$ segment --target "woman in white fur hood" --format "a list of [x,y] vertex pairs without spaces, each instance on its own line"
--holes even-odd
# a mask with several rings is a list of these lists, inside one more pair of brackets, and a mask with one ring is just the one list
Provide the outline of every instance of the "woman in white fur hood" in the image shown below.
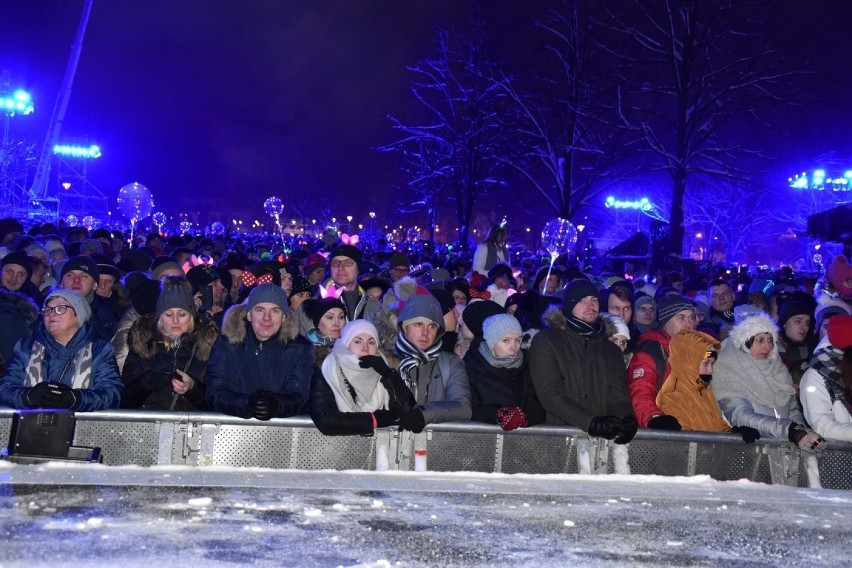
[[789,372],[781,360],[778,351],[778,328],[769,314],[758,314],[747,317],[733,327],[728,338],[724,342],[713,372],[713,391],[726,418],[733,427],[746,427],[755,429],[763,436],[788,439],[804,451],[810,452],[824,449],[823,438],[805,426],[805,420],[796,398],[796,391]]

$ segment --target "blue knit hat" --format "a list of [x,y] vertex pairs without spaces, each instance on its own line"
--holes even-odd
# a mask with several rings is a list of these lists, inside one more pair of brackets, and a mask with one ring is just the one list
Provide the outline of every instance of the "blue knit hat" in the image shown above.
[[282,288],[273,284],[269,283],[255,286],[250,292],[248,296],[248,310],[252,310],[257,304],[265,302],[273,303],[282,309],[284,314],[288,314],[290,310],[286,294]]
[[522,334],[522,329],[520,323],[514,316],[507,314],[499,314],[488,317],[483,324],[483,336],[489,348],[493,350],[500,340],[508,334],[513,333],[520,335]]

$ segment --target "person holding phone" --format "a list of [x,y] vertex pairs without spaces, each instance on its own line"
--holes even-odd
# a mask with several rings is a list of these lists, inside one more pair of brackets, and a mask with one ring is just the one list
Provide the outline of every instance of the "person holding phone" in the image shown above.
[[122,408],[191,411],[208,410],[204,381],[206,374],[207,361],[219,330],[211,320],[199,314],[194,301],[189,282],[181,277],[166,277],[162,282],[155,313],[142,316],[132,326],[128,335],[129,352],[122,371],[122,378],[125,388],[121,404]]

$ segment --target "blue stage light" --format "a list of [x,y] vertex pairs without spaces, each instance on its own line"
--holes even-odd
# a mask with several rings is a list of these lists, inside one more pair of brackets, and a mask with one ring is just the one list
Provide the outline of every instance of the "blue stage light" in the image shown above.
[[28,115],[34,112],[34,106],[30,94],[23,90],[16,90],[15,92],[6,95],[0,96],[0,109],[6,114],[13,116],[16,114]]
[[58,144],[53,146],[53,153],[59,155],[76,158],[94,159],[102,156],[100,147],[98,145],[80,146],[65,144]]

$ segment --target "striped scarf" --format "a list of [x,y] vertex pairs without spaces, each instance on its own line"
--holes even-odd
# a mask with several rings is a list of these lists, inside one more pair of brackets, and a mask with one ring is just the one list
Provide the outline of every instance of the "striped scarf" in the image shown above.
[[566,316],[566,323],[568,327],[580,335],[588,339],[597,338],[603,335],[605,330],[600,318],[596,319],[595,324],[590,324],[580,319],[573,316]]
[[402,357],[399,370],[402,377],[411,391],[416,395],[417,391],[417,386],[416,381],[410,374],[411,369],[437,359],[441,351],[442,342],[440,338],[424,352],[408,340],[404,333],[398,333],[395,346],[397,351]]
[[836,401],[840,401],[849,413],[852,414],[852,400],[849,395],[846,383],[839,369],[843,356],[843,351],[831,344],[828,344],[816,350],[810,363],[810,367],[818,372],[823,378],[832,403]]

